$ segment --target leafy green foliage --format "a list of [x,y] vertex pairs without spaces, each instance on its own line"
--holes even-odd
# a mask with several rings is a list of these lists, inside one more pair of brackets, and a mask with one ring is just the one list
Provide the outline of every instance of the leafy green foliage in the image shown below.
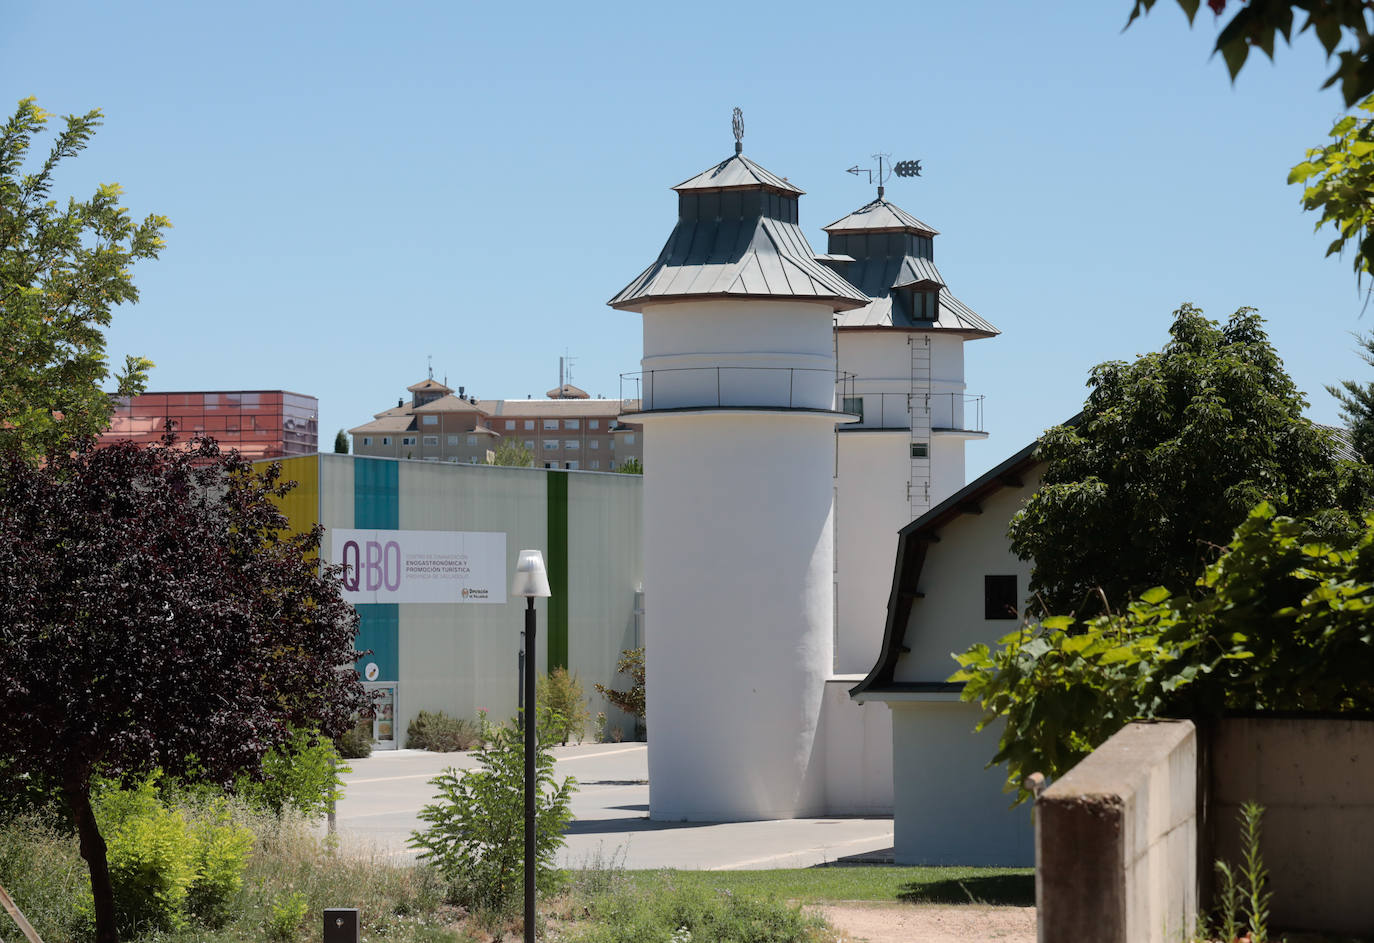
[[253,840],[250,831],[231,822],[220,808],[198,818],[192,825],[181,811],[163,804],[155,787],[155,776],[127,789],[112,785],[99,791],[94,802],[95,815],[103,833],[107,835],[107,855],[114,886],[117,925],[124,934],[153,929],[179,929],[191,913],[214,926],[226,916],[228,900],[238,890]]
[[[1023,559],[1034,560],[1031,588],[1044,612],[1083,614],[1115,606],[1156,584],[1186,591],[1252,507],[1262,500],[1281,502],[1295,514],[1313,514],[1347,501],[1349,511],[1358,511],[1363,495],[1346,495],[1327,434],[1301,415],[1306,401],[1291,382],[1252,309],[1241,308],[1222,328],[1186,303],[1175,312],[1168,345],[1131,363],[1112,361],[1095,367],[1089,381],[1091,390],[1078,421],[1046,431],[1036,454],[1048,462],[1042,484],[1010,526],[1011,548]],[[1327,526],[1337,529],[1354,523],[1335,511]]]
[[328,810],[330,803],[342,797],[341,774],[349,771],[348,765],[340,763],[340,757],[332,742],[312,731],[296,730],[288,742],[277,745],[264,756],[259,777],[240,775],[235,782],[233,790],[254,806],[278,815],[289,807],[309,818],[323,816]]
[[1266,943],[1268,936],[1269,905],[1272,895],[1267,889],[1268,881],[1268,872],[1263,862],[1260,847],[1261,824],[1264,809],[1253,801],[1242,805],[1240,812],[1242,853],[1241,874],[1243,881],[1243,903],[1247,918],[1247,927],[1252,943]]
[[1322,213],[1314,228],[1318,230],[1329,223],[1337,230],[1337,237],[1328,246],[1326,255],[1338,254],[1353,242],[1357,249],[1352,263],[1358,280],[1374,272],[1374,208],[1368,196],[1374,190],[1374,95],[1362,99],[1355,107],[1360,115],[1348,115],[1337,121],[1330,132],[1331,142],[1324,147],[1308,149],[1305,160],[1293,167],[1288,177],[1289,184],[1304,184],[1302,200],[1304,209]]
[[336,434],[333,451],[338,454],[349,454],[349,441],[347,435],[343,429],[339,429]]
[[[509,911],[519,899],[523,886],[524,825],[524,748],[521,731],[511,725],[486,725],[487,741],[475,755],[480,767],[464,772],[450,768],[430,782],[438,791],[438,802],[424,807],[418,817],[429,825],[422,831],[413,832],[409,844],[420,851],[420,860],[433,862],[449,881],[455,899],[466,906],[502,913]],[[559,879],[554,866],[557,852],[564,844],[563,832],[571,818],[570,798],[576,784],[572,776],[556,783],[553,758],[545,740],[536,749],[536,886],[547,894]]]
[[[101,123],[99,110],[68,118],[42,163],[27,173],[24,166],[34,137],[44,131],[51,116],[26,97],[0,130],[0,451],[14,451],[34,460],[101,433],[108,425],[112,404],[101,387],[109,377],[103,329],[109,326],[113,307],[138,300],[130,269],[135,261],[157,257],[164,245],[162,233],[170,225],[165,217],[150,214],[142,223],[134,223],[120,202],[121,190],[117,184],[102,184],[88,201],[69,200],[63,208],[51,196],[53,177],[61,162],[82,152]],[[130,356],[115,379],[119,395],[141,392],[152,362]]]
[[642,475],[644,471],[642,461],[637,458],[631,458],[625,460],[617,465],[614,470],[620,473],[627,474],[637,474]]
[[530,467],[534,465],[533,456],[529,449],[525,447],[521,441],[511,438],[504,438],[492,454],[492,458],[489,464],[499,466]]
[[579,678],[563,667],[557,667],[549,674],[538,678],[536,686],[537,695],[536,708],[539,719],[541,735],[565,745],[574,737],[581,743],[590,717],[588,702]]
[[645,708],[645,684],[644,647],[623,650],[617,665],[617,673],[629,676],[633,684],[626,690],[611,689],[600,683],[595,684],[595,689],[612,704],[625,712],[640,718],[644,718]]
[[481,740],[479,728],[465,718],[455,718],[442,711],[434,712],[422,710],[410,722],[407,729],[407,748],[443,752],[461,751],[470,749]]
[[[1344,0],[1236,0],[1237,12],[1218,34],[1214,51],[1222,55],[1233,81],[1244,65],[1252,47],[1260,49],[1273,61],[1276,38],[1280,37],[1291,44],[1295,22],[1295,11],[1301,11],[1307,16],[1297,33],[1312,31],[1329,59],[1336,56],[1339,66],[1322,87],[1339,83],[1347,106],[1374,91],[1374,39],[1371,35],[1367,3]],[[1127,26],[1154,6],[1156,0],[1134,0]],[[1200,6],[1200,0],[1177,0],[1192,24]],[[1208,6],[1219,18],[1228,4],[1228,0],[1208,0]]]
[[268,939],[277,943],[290,943],[296,936],[308,913],[308,899],[305,894],[299,891],[289,891],[281,894],[271,903],[268,916],[264,924],[264,930]]
[[1058,777],[1128,722],[1140,718],[1166,717],[1213,718],[1226,709],[1317,711],[1369,711],[1374,706],[1374,514],[1366,518],[1359,537],[1333,543],[1312,540],[1312,522],[1279,515],[1264,502],[1247,517],[1220,558],[1206,569],[1194,594],[1172,595],[1160,586],[1147,591],[1120,612],[1084,622],[1056,616],[1003,637],[994,648],[980,644],[955,658],[962,667],[949,680],[964,682],[963,699],[982,703],[985,712],[978,729],[1002,720],[999,749],[992,763],[1006,763],[1009,789],[1018,790],[1018,801],[1030,797],[1023,780],[1034,771]]

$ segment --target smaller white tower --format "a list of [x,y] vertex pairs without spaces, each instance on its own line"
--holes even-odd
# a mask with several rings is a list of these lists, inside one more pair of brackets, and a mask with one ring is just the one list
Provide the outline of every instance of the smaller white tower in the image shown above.
[[826,263],[862,291],[870,303],[841,313],[836,319],[837,366],[846,380],[844,411],[862,416],[858,423],[837,427],[836,576],[838,590],[836,672],[842,675],[867,673],[877,659],[882,640],[899,529],[964,486],[964,442],[986,437],[981,416],[982,398],[967,394],[964,378],[963,342],[997,335],[1000,331],[951,294],[933,259],[935,229],[883,198],[881,186],[877,199],[824,228],[829,237]]
[[657,260],[609,303],[616,308],[643,313],[642,408],[623,417],[643,425],[646,686],[651,818],[708,821],[784,818],[818,813],[824,801],[824,760],[816,751],[824,686],[832,667],[834,425],[849,418],[836,411],[833,312],[868,303],[854,287],[817,261],[798,225],[798,189],[742,155],[737,124],[736,154],[678,186],[679,220]]

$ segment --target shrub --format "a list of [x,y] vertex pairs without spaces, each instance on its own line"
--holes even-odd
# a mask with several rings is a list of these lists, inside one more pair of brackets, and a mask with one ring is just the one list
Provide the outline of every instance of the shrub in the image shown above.
[[343,734],[336,742],[336,749],[341,757],[347,759],[358,759],[370,756],[372,749],[372,722],[364,718]]
[[341,797],[342,782],[339,775],[349,770],[346,764],[339,763],[339,755],[332,742],[313,731],[294,731],[289,742],[270,751],[263,759],[261,780],[242,776],[235,782],[234,792],[254,806],[279,816],[288,806],[308,817],[318,817],[327,813],[330,802]]
[[278,896],[270,905],[269,913],[264,926],[268,939],[280,943],[289,943],[295,936],[308,914],[308,899],[303,892],[293,891]]
[[[463,773],[450,768],[430,782],[438,791],[439,802],[425,806],[418,815],[429,827],[411,834],[410,846],[422,850],[419,859],[432,862],[450,883],[450,892],[457,903],[498,913],[509,911],[520,896],[523,885],[524,818],[523,794],[524,752],[521,732],[510,725],[490,726],[490,738],[475,755],[480,767]],[[570,799],[576,783],[571,776],[556,784],[553,759],[545,740],[536,751],[536,882],[547,894],[558,881],[554,858],[564,843],[563,831],[571,818]]]
[[548,675],[538,679],[536,706],[539,715],[540,733],[565,745],[574,737],[581,743],[590,717],[588,701],[583,692],[582,684],[575,674],[570,674],[565,667],[557,667]]
[[432,712],[422,710],[408,725],[406,747],[413,749],[421,749],[437,752],[449,752],[469,750],[480,741],[479,730],[469,721],[463,718],[454,718],[442,711]]
[[218,799],[201,810],[191,823],[191,831],[196,843],[195,877],[187,896],[187,909],[209,927],[219,927],[230,915],[231,903],[243,884],[243,874],[254,843],[253,833],[247,828],[232,821],[226,801]]
[[588,907],[591,919],[585,932],[576,938],[583,943],[781,943],[809,943],[832,939],[820,917],[806,914],[800,907],[769,897],[760,898],[692,885],[677,886],[667,877],[650,893],[624,882],[592,900]]
[[610,703],[629,714],[642,719],[645,712],[645,686],[644,647],[633,649],[623,650],[617,665],[617,673],[629,675],[633,683],[629,689],[622,691],[609,688],[599,683],[595,685],[597,691],[605,697]]

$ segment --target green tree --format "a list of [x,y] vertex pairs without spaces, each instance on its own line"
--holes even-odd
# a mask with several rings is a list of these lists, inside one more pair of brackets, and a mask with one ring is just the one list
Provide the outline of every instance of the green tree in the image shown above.
[[1330,223],[1338,235],[1328,246],[1326,256],[1338,254],[1353,242],[1356,248],[1353,264],[1358,282],[1374,271],[1374,203],[1368,197],[1374,190],[1374,94],[1362,100],[1356,107],[1362,116],[1348,115],[1337,121],[1330,133],[1331,143],[1322,148],[1309,149],[1305,160],[1293,167],[1288,178],[1289,184],[1305,184],[1302,200],[1304,209],[1322,213],[1315,226],[1317,230]]
[[[1356,452],[1366,464],[1374,463],[1374,382],[1358,383],[1352,380],[1342,380],[1339,385],[1330,385],[1326,388],[1341,404],[1341,412],[1350,433],[1351,442]],[[1374,368],[1374,334],[1358,338],[1362,351],[1359,356],[1368,365]]]
[[980,728],[1002,717],[1005,721],[995,762],[1008,765],[1008,786],[1027,799],[1024,779],[1033,772],[1060,776],[1125,724],[1140,718],[1185,717],[1204,723],[1228,709],[1323,712],[1368,712],[1374,709],[1374,638],[1368,615],[1374,608],[1374,514],[1363,519],[1358,536],[1313,542],[1314,522],[1278,515],[1272,505],[1263,502],[1243,520],[1223,553],[1186,592],[1153,587],[1113,614],[1082,622],[1062,615],[1021,627],[992,646],[977,644],[957,659],[962,668],[950,680],[964,683],[963,699],[980,702],[985,711]]
[[[155,258],[164,245],[162,233],[170,225],[164,216],[150,215],[137,224],[119,203],[122,191],[118,184],[101,184],[89,200],[69,199],[64,207],[51,197],[53,177],[61,161],[81,153],[102,121],[100,110],[69,116],[45,159],[29,173],[24,168],[33,138],[44,130],[50,117],[26,97],[0,130],[0,451],[17,451],[32,460],[74,447],[74,443],[106,429],[113,405],[102,388],[110,377],[103,329],[109,326],[113,307],[138,300],[130,269],[136,260]],[[117,394],[127,395],[142,391],[152,362],[131,355],[114,378]]]
[[534,463],[532,453],[520,441],[510,438],[504,438],[493,454],[489,464],[499,466],[532,467]]
[[636,458],[630,458],[620,463],[615,469],[618,472],[626,474],[643,474],[643,465],[640,459]]
[[[1312,31],[1329,59],[1336,57],[1338,65],[1323,87],[1339,83],[1347,107],[1374,91],[1374,37],[1371,33],[1370,15],[1374,5],[1366,0],[1235,0],[1236,13],[1219,31],[1214,50],[1222,56],[1233,80],[1244,66],[1252,48],[1259,48],[1273,61],[1277,37],[1291,44],[1295,23],[1295,12],[1301,11],[1306,17],[1297,32]],[[1134,0],[1127,26],[1155,6],[1156,0]],[[1201,5],[1200,0],[1177,0],[1191,25]],[[1207,5],[1219,19],[1228,5],[1228,0],[1208,0]]]
[[334,452],[338,454],[349,454],[349,441],[347,435],[343,429],[339,429],[336,435],[334,445]]
[[[1011,547],[1021,558],[1034,561],[1030,591],[1048,614],[1093,614],[1103,606],[1116,607],[1148,588],[1162,584],[1185,593],[1253,506],[1267,499],[1300,516],[1330,510],[1344,502],[1348,511],[1359,510],[1359,495],[1346,495],[1328,434],[1302,416],[1305,400],[1294,386],[1252,309],[1242,308],[1221,327],[1189,304],[1175,311],[1168,345],[1131,363],[1112,361],[1094,367],[1088,385],[1092,389],[1077,421],[1047,430],[1037,452],[1047,463],[1042,484],[1010,526]],[[1350,527],[1350,518],[1331,510],[1324,526]]]
[[645,716],[645,649],[641,647],[633,649],[623,650],[617,665],[617,673],[630,676],[632,684],[627,690],[616,690],[599,683],[594,684],[597,691],[616,707],[640,719]]

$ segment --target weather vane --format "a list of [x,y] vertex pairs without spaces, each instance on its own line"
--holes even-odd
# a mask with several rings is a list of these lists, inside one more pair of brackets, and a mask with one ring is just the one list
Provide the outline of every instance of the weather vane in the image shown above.
[[742,140],[744,133],[744,127],[742,111],[739,107],[734,107],[732,114],[732,129],[735,140],[735,153],[738,154],[742,153]]
[[884,195],[884,184],[894,174],[899,177],[913,177],[920,176],[921,168],[921,160],[905,160],[892,163],[890,154],[880,153],[871,156],[876,160],[878,165],[877,170],[861,167],[857,164],[846,171],[857,176],[866,174],[871,185],[877,177],[878,198],[882,199]]

